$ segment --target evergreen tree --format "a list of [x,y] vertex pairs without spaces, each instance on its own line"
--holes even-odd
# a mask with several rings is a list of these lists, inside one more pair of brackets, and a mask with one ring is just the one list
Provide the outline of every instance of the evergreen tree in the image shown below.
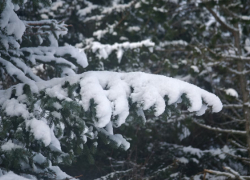
[[[60,12],[67,8],[70,16],[64,17],[75,26],[78,26],[73,43],[77,43],[76,46],[84,49],[88,55],[92,67],[100,70],[107,69],[118,71],[132,71],[137,70],[177,77],[193,83],[210,91],[220,95],[225,105],[225,110],[218,116],[204,116],[200,118],[192,116],[184,116],[185,111],[170,118],[159,118],[159,122],[147,123],[145,128],[134,126],[135,121],[129,121],[134,125],[123,127],[129,132],[138,132],[143,132],[132,150],[142,146],[146,147],[158,145],[162,149],[161,158],[151,158],[149,167],[145,161],[154,150],[143,151],[140,158],[136,153],[137,161],[132,161],[128,167],[120,166],[124,172],[119,169],[117,176],[123,177],[125,172],[129,177],[149,177],[156,178],[163,173],[165,178],[176,178],[193,177],[200,178],[204,176],[208,179],[218,175],[231,178],[248,178],[239,176],[232,169],[243,175],[248,175],[247,159],[240,156],[247,156],[249,147],[248,139],[248,103],[249,99],[248,86],[248,73],[249,39],[248,35],[249,13],[249,1],[236,1],[232,0],[224,1],[205,0],[197,1],[182,0],[178,1],[173,0],[165,1],[144,0],[140,1],[75,1],[71,4],[66,1],[54,2],[57,8],[52,7],[47,11],[42,11],[43,15],[52,11],[51,16],[61,18]],[[140,43],[150,38],[150,46],[146,47],[133,46],[132,42]],[[162,137],[163,141],[158,141],[152,145],[150,137]],[[179,160],[179,169],[170,168],[175,160]],[[127,158],[122,155],[117,155],[118,162]],[[153,119],[153,115],[147,114],[147,119]],[[163,155],[167,151],[173,158]],[[195,147],[185,151],[190,144]],[[223,167],[229,173],[222,173]],[[204,157],[210,160],[203,163]],[[202,143],[200,137],[195,139],[198,135],[203,137]],[[166,169],[161,174],[159,169]],[[148,133],[147,128],[154,131]],[[131,171],[131,163],[135,163]],[[201,130],[196,124],[205,129]],[[194,175],[202,171],[202,174]],[[169,130],[164,134],[165,129]],[[113,176],[115,172],[109,175]],[[114,159],[113,163],[117,164]],[[171,139],[170,141],[164,139]]]
[[[217,96],[188,83],[175,79],[163,76],[140,73],[88,72],[77,75],[76,73],[88,65],[85,53],[71,46],[58,46],[57,38],[67,32],[66,24],[53,20],[47,20],[35,21],[21,20],[16,13],[23,1],[16,1],[6,0],[1,3],[1,17],[0,21],[1,33],[1,56],[0,60],[1,78],[0,103],[1,112],[0,133],[1,172],[2,178],[37,179],[63,179],[71,177],[61,171],[58,165],[70,165],[80,157],[85,157],[92,164],[94,160],[93,155],[98,147],[98,138],[114,147],[127,150],[131,144],[121,135],[113,132],[113,127],[118,127],[124,124],[129,114],[131,115],[130,120],[141,119],[141,123],[146,121],[144,111],[148,111],[155,116],[161,115],[165,110],[167,101],[167,111],[182,100],[187,104],[188,111],[195,112],[199,115],[204,114],[204,106],[211,106],[213,112],[221,111],[222,105]],[[107,58],[112,48],[116,48],[118,60],[122,55],[122,49],[137,48],[145,46],[151,47],[155,44],[148,40],[144,40],[139,43],[123,43],[107,49],[99,48],[103,45],[93,41],[91,46],[93,54],[93,44],[96,44],[99,51],[95,53],[100,57],[104,55]],[[39,1],[29,1],[31,11],[41,5]],[[100,54],[100,50],[105,50],[104,54]],[[112,12],[109,8],[106,13]],[[25,10],[19,14],[25,14]]]

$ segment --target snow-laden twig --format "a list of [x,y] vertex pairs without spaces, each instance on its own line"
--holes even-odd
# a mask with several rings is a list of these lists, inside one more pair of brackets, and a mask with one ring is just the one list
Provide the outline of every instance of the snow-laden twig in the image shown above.
[[246,61],[250,61],[250,57],[248,57],[233,55],[221,54],[221,57],[223,57],[223,60],[237,60]]
[[212,170],[206,169],[204,171],[205,173],[209,173],[214,174],[220,176],[225,176],[233,179],[242,180],[250,179],[250,176],[242,176],[236,171],[229,167],[224,167],[222,168],[226,170],[230,172],[224,172]]
[[121,171],[116,171],[108,174],[99,178],[95,179],[96,180],[106,180],[110,178],[113,178],[117,175],[126,174],[132,171],[134,169],[127,169],[129,170]]
[[207,125],[201,124],[196,121],[193,121],[194,123],[204,128],[215,131],[219,132],[230,133],[234,134],[245,135],[246,133],[246,131],[242,131],[230,129],[223,129],[215,127],[212,127]]
[[247,147],[243,146],[237,142],[233,140],[229,140],[232,144],[238,147],[243,149],[247,149]]
[[238,71],[231,68],[228,68],[229,71],[237,75],[246,75],[250,73],[250,70],[248,70]]
[[243,162],[248,161],[246,162],[250,163],[250,159],[248,158],[241,157],[228,153],[225,152],[226,155],[233,157],[233,158],[242,160]]
[[206,7],[207,9],[219,23],[228,30],[232,32],[232,33],[236,32],[240,31],[239,30],[231,26],[221,19],[217,13],[209,7],[207,5]]
[[106,59],[113,51],[116,51],[118,61],[120,64],[124,51],[130,49],[134,49],[139,48],[144,46],[150,48],[154,47],[155,45],[155,43],[148,39],[138,42],[130,42],[116,43],[111,45],[109,44],[101,44],[100,42],[94,41],[95,42],[90,41],[84,49],[90,49],[93,53],[97,53],[97,55],[100,59],[102,58]]
[[235,108],[239,109],[243,108],[243,105],[237,104],[224,104],[223,107],[226,108]]
[[15,67],[11,62],[7,61],[4,59],[0,57],[0,62],[1,66],[5,69],[7,74],[8,74],[12,77],[14,76],[16,78],[21,82],[24,82],[29,83],[34,82],[34,81],[25,75],[25,73],[18,68]]
[[206,169],[204,169],[204,173],[205,172],[213,174],[220,176],[224,176],[235,179],[236,178],[235,175],[234,175],[230,173],[229,173],[218,171]]

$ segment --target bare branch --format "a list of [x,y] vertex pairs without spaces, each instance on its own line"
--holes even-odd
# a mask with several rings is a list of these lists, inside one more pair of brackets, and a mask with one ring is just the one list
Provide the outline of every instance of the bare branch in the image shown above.
[[222,115],[232,120],[232,121],[227,122],[223,123],[219,123],[222,124],[228,124],[237,122],[238,123],[245,123],[246,121],[245,120],[237,119],[233,117],[232,116],[225,113],[222,113]]

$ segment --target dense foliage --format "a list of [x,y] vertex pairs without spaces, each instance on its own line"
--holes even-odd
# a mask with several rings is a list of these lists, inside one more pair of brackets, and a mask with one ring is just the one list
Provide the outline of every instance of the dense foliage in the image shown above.
[[[33,167],[32,163],[46,171],[51,171],[51,164],[58,165],[71,176],[83,175],[83,179],[103,178],[110,179],[124,178],[129,179],[208,179],[213,178],[222,179],[249,179],[248,160],[250,142],[249,127],[250,117],[248,84],[249,62],[249,0],[227,0],[223,1],[203,0],[163,0],[115,1],[59,0],[54,1],[49,5],[38,1],[18,2],[8,0],[1,3],[1,59],[1,89],[12,87],[4,92],[1,108],[6,109],[6,98],[15,103],[21,103],[28,108],[29,113],[43,124],[48,125],[51,136],[55,136],[57,141],[47,146],[43,136],[37,138],[32,127],[34,120],[28,123],[17,112],[14,117],[3,111],[1,117],[3,132],[1,143],[3,148],[7,143],[25,147],[26,161]],[[144,74],[87,73],[69,78],[76,73],[81,73],[86,70],[105,70],[122,72],[140,71],[168,76],[187,81],[218,95],[224,104],[224,110],[218,115],[207,114],[200,117],[187,111],[197,102],[191,98],[199,94],[199,90],[194,90],[194,96],[190,95],[190,89],[181,90],[174,82],[166,85],[178,93],[183,103],[174,105],[178,98],[170,104],[172,96],[169,90],[160,93],[160,86]],[[111,103],[117,98],[125,94],[129,112],[126,108],[106,110],[112,112],[111,123],[101,125],[97,122],[108,122],[98,111],[98,107],[103,100],[97,99],[106,96]],[[47,177],[51,175],[33,172],[28,168],[23,172],[16,160],[8,161],[3,159],[4,167],[20,174],[24,173],[33,174],[38,178]],[[16,29],[5,24],[7,16],[2,15],[8,4],[14,4],[11,10],[16,18],[9,18],[9,25],[13,22],[21,25]],[[157,99],[157,90],[167,103],[164,114],[157,117]],[[20,148],[15,148],[4,156],[9,160],[14,157],[16,151],[24,151]],[[130,114],[125,121],[116,117],[120,113],[124,113],[123,118]],[[134,92],[141,92],[136,99],[131,98]],[[211,97],[208,101],[201,95],[203,101],[212,105]],[[200,108],[205,111],[208,107],[204,104],[194,111]],[[70,76],[59,80],[53,80],[54,77],[63,77]],[[27,85],[13,86],[21,81]],[[83,106],[84,97],[93,97],[88,99]],[[130,147],[127,151],[121,150],[127,148],[130,141]],[[119,101],[115,107],[126,101]],[[28,101],[24,100],[24,94],[28,97]],[[62,151],[54,152],[54,147]],[[25,161],[21,155],[19,162]],[[17,3],[23,7],[18,10]],[[99,88],[105,91],[94,91]],[[17,133],[21,127],[23,132]],[[88,56],[88,63],[84,53]],[[30,141],[35,145],[28,145]],[[60,34],[65,36],[59,39]],[[42,163],[41,156],[45,157]],[[139,88],[141,84],[145,89]]]

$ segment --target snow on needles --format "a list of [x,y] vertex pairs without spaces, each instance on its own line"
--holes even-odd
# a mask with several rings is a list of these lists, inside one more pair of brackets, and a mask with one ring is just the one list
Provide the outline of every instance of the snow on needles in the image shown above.
[[116,50],[117,51],[116,55],[117,54],[118,61],[120,64],[124,51],[124,50],[131,49],[133,49],[145,46],[146,47],[151,47],[155,46],[155,43],[148,39],[140,42],[130,42],[116,43],[112,45],[106,44],[102,44],[96,41],[90,43],[85,49],[91,49],[93,53],[97,53],[97,55],[100,59],[102,58],[106,59],[112,52]]
[[236,90],[231,88],[229,88],[225,90],[226,94],[233,97],[238,98],[238,94]]
[[13,173],[11,170],[10,172],[9,172],[6,174],[0,177],[0,180],[30,180],[28,179]]
[[4,143],[1,147],[2,150],[5,151],[9,151],[13,149],[21,148],[23,147],[13,143],[12,140],[7,141],[9,142]]
[[14,8],[15,10],[13,3],[10,1],[12,0],[7,0],[6,5],[6,6],[2,12],[1,14],[0,25],[1,29],[5,29],[4,30],[7,35],[11,35],[13,34],[16,40],[17,40],[21,39],[23,34],[25,30],[25,26],[23,22],[19,19],[17,15],[14,11]]
[[34,137],[38,140],[42,140],[46,147],[47,146],[51,143],[51,135],[50,131],[51,132],[49,127],[44,121],[35,119],[36,118],[34,118],[30,120],[26,120],[26,129],[30,128],[30,130],[34,135]]
[[[91,98],[93,99],[95,104],[96,114],[97,119],[94,125],[98,128],[104,128],[111,120],[112,115],[118,118],[113,124],[113,126],[119,126],[123,124],[129,114],[129,106],[128,99],[131,98],[132,102],[135,103],[144,110],[146,110],[153,107],[155,111],[155,116],[161,115],[165,110],[166,105],[163,97],[168,96],[168,105],[176,103],[181,97],[181,95],[186,94],[186,97],[190,100],[191,106],[187,109],[191,112],[196,111],[198,115],[202,115],[205,111],[204,106],[210,106],[212,107],[213,112],[219,112],[222,108],[222,104],[220,100],[217,96],[202,89],[194,85],[172,78],[159,75],[155,75],[138,72],[125,73],[107,72],[93,72],[87,72],[80,75],[70,76],[62,78],[56,78],[45,82],[43,81],[35,83],[31,86],[35,86],[33,93],[37,94],[40,90],[46,92],[48,96],[56,97],[61,100],[71,101],[67,90],[62,86],[68,81],[70,84],[77,83],[81,86],[80,94],[82,99],[76,103],[82,106],[85,111],[89,110]],[[0,98],[1,96],[0,106],[1,110],[6,111],[8,116],[22,116],[25,120],[27,128],[33,133],[35,138],[43,141],[46,147],[51,143],[52,139],[51,130],[44,118],[37,120],[30,111],[28,114],[28,108],[22,102],[18,102],[18,98],[9,100],[11,95],[12,88],[0,91]],[[16,107],[18,107],[18,112],[13,110],[13,111],[7,109],[6,102],[11,103]],[[23,87],[23,84],[19,84],[13,88],[20,89],[19,86]],[[58,91],[51,94],[50,91],[52,89]],[[56,147],[61,147],[57,143]],[[65,92],[63,93],[56,93],[58,92]],[[207,103],[205,105],[201,102]]]

